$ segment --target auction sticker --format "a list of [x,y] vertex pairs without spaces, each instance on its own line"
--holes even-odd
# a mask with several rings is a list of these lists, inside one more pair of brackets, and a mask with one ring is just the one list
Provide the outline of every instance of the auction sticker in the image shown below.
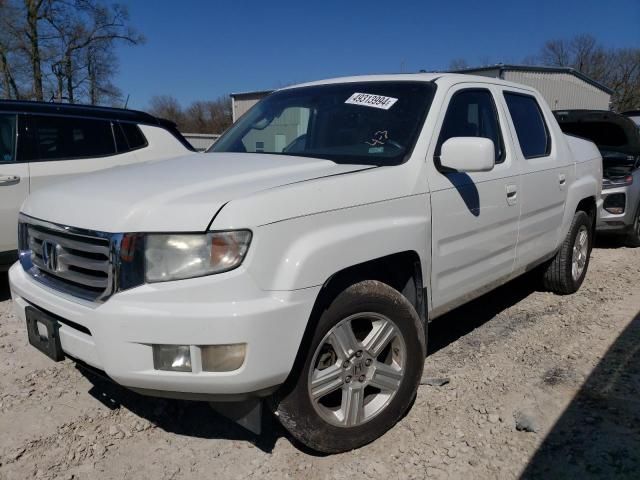
[[355,93],[344,102],[348,104],[366,106],[386,110],[390,109],[397,101],[398,99],[396,98],[379,95],[368,94],[364,93]]

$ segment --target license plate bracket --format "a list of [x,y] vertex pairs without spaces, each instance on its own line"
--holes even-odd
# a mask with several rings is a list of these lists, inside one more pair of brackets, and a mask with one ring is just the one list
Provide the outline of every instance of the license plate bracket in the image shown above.
[[29,343],[56,362],[60,361],[64,359],[64,354],[60,344],[59,330],[60,324],[55,318],[38,309],[31,306],[27,306],[25,312]]

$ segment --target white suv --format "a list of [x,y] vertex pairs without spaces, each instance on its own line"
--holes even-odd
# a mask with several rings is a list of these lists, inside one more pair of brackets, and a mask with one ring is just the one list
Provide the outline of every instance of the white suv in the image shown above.
[[483,76],[415,74],[344,78],[286,88],[268,96],[247,113],[214,145],[213,153],[113,169],[33,194],[23,207],[20,222],[20,262],[10,269],[10,285],[17,314],[25,321],[31,343],[57,361],[68,356],[103,371],[116,382],[143,393],[220,402],[245,402],[233,414],[246,425],[257,427],[261,400],[265,398],[284,426],[305,445],[324,452],[338,452],[361,446],[387,431],[406,412],[416,394],[425,360],[428,321],[539,265],[547,288],[563,295],[577,291],[586,275],[602,178],[600,154],[592,142],[565,136],[540,95],[530,88]]
[[0,101],[0,271],[5,270],[17,260],[17,232],[16,227],[19,208],[29,193],[76,175],[119,165],[186,154],[194,150],[172,123],[141,112],[121,109],[22,101]]

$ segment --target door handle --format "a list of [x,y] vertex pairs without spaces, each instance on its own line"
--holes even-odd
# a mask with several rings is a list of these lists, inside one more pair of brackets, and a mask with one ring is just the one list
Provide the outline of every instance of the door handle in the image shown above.
[[566,183],[566,175],[564,174],[559,174],[558,178],[560,186],[561,185],[565,185]]
[[505,188],[506,192],[507,202],[510,205],[515,205],[517,202],[517,185],[513,184],[508,184]]
[[10,175],[2,176],[0,174],[0,186],[6,186],[18,184],[20,182],[21,178],[22,177],[14,175]]

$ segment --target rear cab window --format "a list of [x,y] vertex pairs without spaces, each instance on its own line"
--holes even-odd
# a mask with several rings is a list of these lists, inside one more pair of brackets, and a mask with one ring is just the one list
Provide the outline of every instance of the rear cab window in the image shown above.
[[12,114],[0,114],[0,163],[12,163],[16,161],[16,115]]
[[512,120],[514,125],[521,150],[525,159],[529,159],[548,156],[551,152],[551,139],[548,127],[545,121],[544,116],[536,98],[530,95],[512,92],[504,90],[503,94]]

